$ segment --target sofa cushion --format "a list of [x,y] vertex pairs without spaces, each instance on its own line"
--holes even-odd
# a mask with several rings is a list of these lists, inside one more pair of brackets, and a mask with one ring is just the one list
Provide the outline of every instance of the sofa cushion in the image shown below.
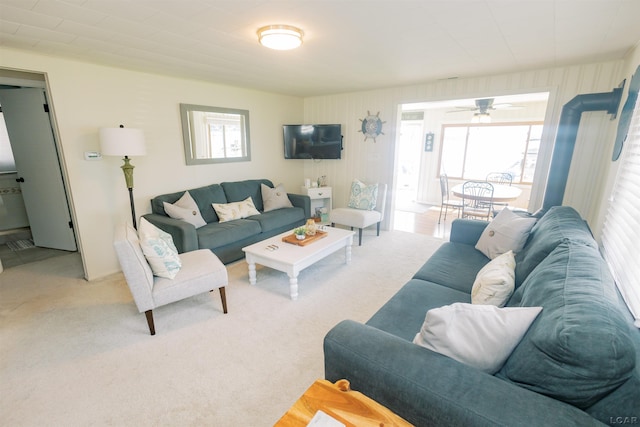
[[614,282],[603,259],[597,249],[573,242],[565,242],[557,246],[531,273],[509,301],[508,306],[543,306],[542,312],[500,371],[499,376],[526,388],[585,409],[618,387],[630,377],[635,366],[635,350],[629,334],[629,330],[619,304]]
[[220,247],[237,242],[245,238],[259,234],[261,231],[259,223],[256,221],[245,219],[240,219],[223,223],[215,222],[197,229],[198,241],[199,248],[206,248],[211,249]]
[[493,259],[511,250],[515,253],[520,252],[526,243],[530,231],[537,219],[533,217],[518,215],[508,208],[506,206],[483,231],[475,247],[483,253],[487,258]]
[[[218,221],[218,218],[211,204],[214,203],[226,203],[227,201],[225,194],[222,188],[219,184],[213,184],[211,185],[188,190],[191,196],[196,203],[205,222],[209,223]],[[167,216],[163,204],[164,202],[172,204],[180,199],[184,195],[185,191],[178,191],[180,192],[168,193],[154,197],[151,202],[152,213]]]
[[514,290],[515,264],[514,253],[510,249],[509,251],[497,257],[483,267],[476,276],[471,292],[472,304],[491,305],[503,307],[511,296]]
[[570,240],[597,248],[597,244],[594,240],[587,224],[573,208],[566,206],[556,206],[549,209],[531,230],[528,241],[522,251],[516,254],[516,277],[515,284],[516,288],[521,285],[526,278],[537,265],[563,241]]
[[228,202],[236,202],[244,200],[248,197],[252,198],[255,206],[258,211],[263,211],[264,207],[261,190],[261,184],[264,184],[271,188],[275,187],[271,181],[264,179],[260,179],[258,180],[250,180],[231,182],[225,182],[221,183],[222,188],[223,188]]
[[193,225],[198,228],[207,224],[204,220],[196,203],[187,190],[179,200],[172,204],[163,201],[164,210],[171,218],[180,219]]
[[247,197],[246,199],[241,201],[221,204],[213,203],[212,205],[218,217],[220,222],[226,222],[249,217],[255,215],[259,215],[260,213],[255,207],[252,197]]
[[429,310],[426,315],[424,323],[414,339],[414,343],[481,370],[492,375],[500,368],[520,341],[542,309],[541,307],[511,307],[501,308],[491,305],[478,305],[462,303],[456,303]]
[[274,189],[264,184],[261,184],[261,193],[263,201],[264,207],[264,212],[268,212],[274,210],[293,206],[288,196],[283,184],[279,184]]
[[272,231],[288,225],[292,225],[290,229],[294,229],[293,225],[305,219],[304,213],[304,209],[295,207],[290,208],[284,208],[266,212],[261,214],[248,217],[248,219],[259,222],[261,229],[263,233]]
[[182,265],[181,260],[172,239],[171,235],[156,227],[144,218],[141,218],[139,224],[139,238],[141,249],[155,276],[173,279],[179,271]]
[[437,250],[416,273],[413,278],[429,281],[458,290],[463,292],[470,293],[477,274],[481,269],[485,265],[490,261],[486,256],[472,246],[465,244],[453,242],[447,242],[442,245]]
[[388,301],[383,305],[366,324],[402,338],[411,342],[423,324],[427,310],[459,302],[471,303],[469,294],[434,283],[416,279],[412,279],[408,282]]
[[375,209],[377,203],[378,187],[378,183],[368,185],[356,179],[352,182],[349,200],[347,205],[349,208],[365,210],[371,210]]

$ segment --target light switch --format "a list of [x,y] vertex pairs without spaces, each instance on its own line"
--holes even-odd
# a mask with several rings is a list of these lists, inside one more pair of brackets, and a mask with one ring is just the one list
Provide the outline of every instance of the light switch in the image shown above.
[[102,160],[102,156],[100,152],[94,151],[86,151],[85,150],[84,155],[85,160],[90,161]]

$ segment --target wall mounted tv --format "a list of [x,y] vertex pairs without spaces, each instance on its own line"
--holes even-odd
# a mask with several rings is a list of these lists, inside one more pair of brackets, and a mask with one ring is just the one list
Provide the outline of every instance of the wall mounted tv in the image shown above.
[[342,150],[342,137],[340,124],[318,124],[314,125],[283,125],[284,141],[284,153],[285,159],[340,159]]

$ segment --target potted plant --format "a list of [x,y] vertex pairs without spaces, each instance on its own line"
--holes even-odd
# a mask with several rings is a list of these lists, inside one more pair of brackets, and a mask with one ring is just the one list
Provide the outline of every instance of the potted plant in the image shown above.
[[306,236],[306,228],[304,227],[299,227],[295,229],[292,231],[298,240],[303,240]]

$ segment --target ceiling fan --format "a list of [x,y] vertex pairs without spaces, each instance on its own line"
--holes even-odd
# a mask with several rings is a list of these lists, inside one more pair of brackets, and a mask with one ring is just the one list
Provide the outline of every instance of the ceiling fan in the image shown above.
[[448,113],[462,112],[471,111],[475,112],[471,122],[478,123],[488,123],[492,120],[488,111],[502,109],[523,108],[519,106],[513,106],[512,104],[506,103],[494,104],[494,98],[475,99],[475,107],[466,106],[464,107],[455,107],[457,110],[448,111]]

